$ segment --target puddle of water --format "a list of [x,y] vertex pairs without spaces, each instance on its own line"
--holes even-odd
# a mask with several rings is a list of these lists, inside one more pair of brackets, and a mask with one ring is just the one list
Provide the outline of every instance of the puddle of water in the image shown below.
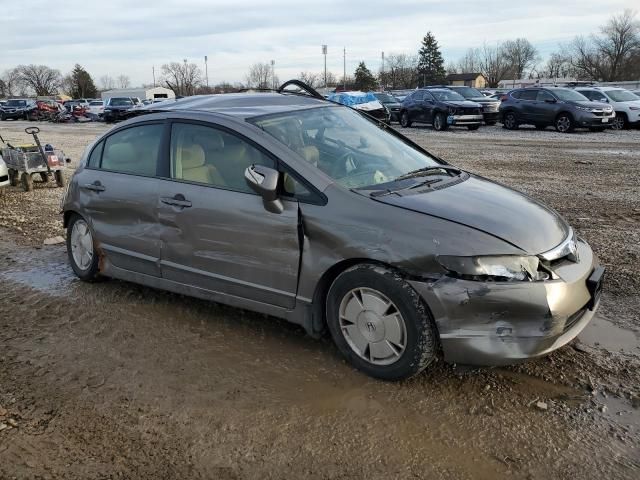
[[613,352],[623,351],[629,353],[640,353],[639,339],[638,334],[630,330],[624,329],[597,315],[588,326],[582,331],[578,337],[581,342],[592,347],[600,347]]
[[25,270],[12,270],[0,272],[0,276],[8,280],[16,282],[50,295],[62,296],[67,294],[71,285],[76,279],[70,267],[65,264],[48,264],[45,269],[37,267]]

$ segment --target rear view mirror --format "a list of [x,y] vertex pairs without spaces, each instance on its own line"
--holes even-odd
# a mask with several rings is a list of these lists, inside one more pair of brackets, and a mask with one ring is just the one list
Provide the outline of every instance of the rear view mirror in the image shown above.
[[282,203],[278,197],[277,189],[280,174],[277,170],[261,165],[252,165],[245,170],[245,180],[250,188],[262,197],[264,206],[267,211],[274,213],[282,213],[283,209]]

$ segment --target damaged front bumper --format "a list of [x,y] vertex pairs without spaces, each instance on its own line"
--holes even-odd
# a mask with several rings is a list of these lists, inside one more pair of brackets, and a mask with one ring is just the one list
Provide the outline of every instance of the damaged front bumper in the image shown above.
[[554,278],[546,281],[528,282],[481,282],[444,277],[434,282],[410,281],[412,285],[430,307],[438,329],[446,361],[459,364],[493,366],[509,364],[546,354],[568,343],[582,331],[592,318],[598,306],[603,269],[599,268],[597,259],[587,243],[579,239],[577,243],[577,262],[565,260],[553,267]]

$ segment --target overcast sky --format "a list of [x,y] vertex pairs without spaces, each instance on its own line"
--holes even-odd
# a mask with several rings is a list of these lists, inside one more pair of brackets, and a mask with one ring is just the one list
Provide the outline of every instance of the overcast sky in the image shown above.
[[2,31],[0,35],[0,71],[21,64],[46,64],[66,73],[77,63],[83,65],[97,81],[102,75],[129,75],[134,86],[152,82],[152,65],[158,77],[162,63],[187,59],[204,66],[204,55],[209,58],[209,83],[242,81],[250,64],[275,60],[276,74],[283,80],[295,77],[302,71],[321,71],[323,67],[321,44],[328,44],[328,70],[342,75],[342,47],[347,48],[347,72],[352,73],[358,62],[364,60],[372,71],[379,70],[381,53],[416,53],[423,36],[430,30],[435,34],[446,61],[455,61],[470,47],[518,37],[527,37],[544,56],[557,49],[559,43],[568,41],[576,35],[593,33],[613,14],[638,6],[637,0],[553,0],[519,1],[469,0],[321,1],[241,0],[233,1],[203,0],[82,0],[2,0]]

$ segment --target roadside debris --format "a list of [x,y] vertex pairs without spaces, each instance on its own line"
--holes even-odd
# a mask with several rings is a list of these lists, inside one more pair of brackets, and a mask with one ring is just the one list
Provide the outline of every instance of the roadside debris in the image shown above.
[[46,238],[43,243],[45,245],[54,245],[64,243],[65,241],[64,237],[60,236],[56,236],[54,237]]
[[537,408],[544,411],[548,410],[548,406],[546,402],[540,401],[539,401],[535,403],[536,408]]

